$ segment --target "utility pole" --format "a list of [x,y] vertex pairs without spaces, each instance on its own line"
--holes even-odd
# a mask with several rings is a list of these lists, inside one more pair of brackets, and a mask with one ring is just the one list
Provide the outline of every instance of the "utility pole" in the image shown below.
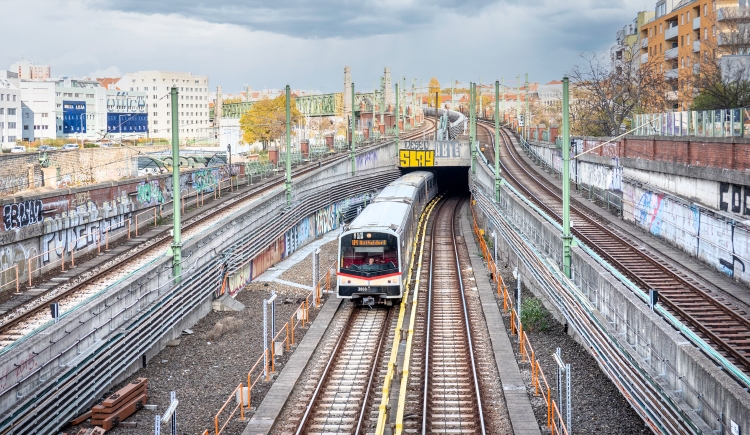
[[355,86],[353,81],[351,87],[351,102],[352,108],[350,124],[351,126],[351,141],[350,154],[352,171],[352,175],[355,175],[355,144],[354,140],[355,124],[355,110],[354,106],[355,98]]
[[438,126],[440,118],[439,115],[439,111],[437,102],[439,101],[439,92],[436,92],[436,111],[435,120],[436,120],[435,127],[435,131],[434,135],[435,135],[434,139],[438,141]]
[[471,166],[472,174],[476,173],[476,103],[476,86],[473,82],[470,85],[470,138],[471,160]]
[[395,141],[396,149],[398,149],[399,145],[399,91],[398,80],[395,85],[395,92],[396,96],[395,101]]
[[562,172],[563,220],[563,267],[565,275],[569,278],[571,277],[571,258],[572,238],[570,230],[570,172],[570,141],[569,118],[569,78],[564,75],[563,82],[562,123],[563,127],[562,154],[563,159]]
[[525,118],[524,124],[526,132],[526,141],[528,142],[530,135],[530,121],[529,98],[529,88],[528,73],[525,73],[525,114],[524,120]]
[[501,182],[499,160],[499,143],[500,139],[499,134],[499,89],[500,85],[497,80],[495,83],[495,154],[495,201],[499,203],[500,197],[500,190]]
[[483,111],[481,93],[481,78],[480,76],[479,83],[479,88],[477,92],[478,100],[478,110],[480,118],[483,114]]
[[181,274],[181,215],[180,194],[179,147],[178,88],[174,86],[171,89],[171,102],[172,154],[172,181],[173,185],[172,189],[173,195],[173,241],[171,245],[172,254],[173,258],[172,262],[173,266],[173,277],[178,278]]
[[292,188],[291,165],[291,134],[290,93],[290,86],[286,84],[285,91],[286,124],[286,182],[285,180],[286,193],[287,207],[291,207],[292,203]]

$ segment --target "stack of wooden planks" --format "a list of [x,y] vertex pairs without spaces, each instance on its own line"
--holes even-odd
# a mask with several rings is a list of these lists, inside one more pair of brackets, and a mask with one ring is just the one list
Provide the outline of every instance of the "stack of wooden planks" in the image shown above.
[[148,378],[137,378],[107,398],[100,404],[93,407],[91,413],[91,423],[96,426],[99,426],[106,431],[111,429],[143,407],[146,403],[148,399]]

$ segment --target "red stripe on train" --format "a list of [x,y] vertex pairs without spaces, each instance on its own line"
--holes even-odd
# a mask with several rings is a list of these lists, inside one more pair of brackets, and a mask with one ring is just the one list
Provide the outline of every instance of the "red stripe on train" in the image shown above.
[[339,272],[338,275],[342,277],[344,277],[364,280],[367,281],[372,281],[372,280],[385,278],[399,276],[402,274],[399,272],[395,273],[386,275],[382,275],[374,277],[365,277],[352,275]]

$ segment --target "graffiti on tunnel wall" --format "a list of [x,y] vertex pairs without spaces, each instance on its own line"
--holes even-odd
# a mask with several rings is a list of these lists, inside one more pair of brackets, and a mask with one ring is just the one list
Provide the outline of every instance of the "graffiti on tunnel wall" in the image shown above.
[[696,205],[633,185],[626,182],[623,186],[623,219],[633,222],[656,236],[666,239],[670,243],[703,260],[725,274],[742,282],[750,283],[750,270],[747,266],[750,259],[750,230],[732,220],[727,220],[708,211],[699,209]]

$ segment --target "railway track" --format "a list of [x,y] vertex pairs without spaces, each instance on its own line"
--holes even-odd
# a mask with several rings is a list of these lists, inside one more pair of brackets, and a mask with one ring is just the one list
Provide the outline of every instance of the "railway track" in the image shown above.
[[426,331],[424,369],[424,391],[422,413],[422,434],[453,433],[486,434],[479,381],[472,340],[469,316],[466,301],[454,225],[456,211],[460,202],[459,198],[449,198],[442,207],[434,222],[432,229],[427,308],[426,316],[417,319],[425,322]]
[[[672,265],[663,262],[641,249],[638,242],[632,240],[601,223],[578,201],[571,199],[572,232],[576,236],[630,279],[646,293],[651,289],[659,290],[660,303],[673,315],[689,327],[702,339],[707,342],[725,358],[746,374],[750,374],[750,318],[747,311],[734,305],[727,299],[714,293],[689,274]],[[560,189],[534,174],[534,170],[518,158],[514,144],[515,140],[507,131],[501,130],[502,143],[499,147],[503,177],[527,195],[529,199],[558,222],[562,222],[562,203]],[[486,143],[493,144],[494,133],[487,124],[478,123],[487,138]],[[493,146],[485,149],[490,161],[494,160]]]
[[441,201],[436,215],[432,220],[429,235],[429,249],[425,249],[420,278],[427,286],[426,291],[419,291],[412,317],[413,339],[407,340],[404,370],[408,375],[405,386],[403,379],[396,424],[396,434],[407,433],[437,434],[441,433],[462,434],[485,434],[485,413],[482,408],[482,393],[478,357],[472,341],[472,324],[482,322],[481,310],[470,310],[467,304],[454,224],[461,199],[455,196]]
[[296,434],[362,434],[369,419],[369,412],[374,399],[374,380],[380,367],[379,362],[383,353],[389,329],[392,309],[380,308],[373,309],[361,308],[354,308],[346,325],[333,350],[299,424]]
[[[18,341],[49,321],[48,305],[56,301],[59,305],[59,312],[62,314],[115,283],[126,278],[164,255],[171,243],[170,230],[165,230],[140,246],[132,248],[122,255],[108,262],[83,278],[73,280],[52,288],[25,302],[0,318],[0,353]],[[276,177],[268,182],[235,197],[184,222],[182,226],[183,240],[187,240],[209,228],[224,217],[237,211],[266,191],[283,184],[283,177]],[[298,177],[317,169],[318,165],[310,165],[293,171],[293,177]],[[348,155],[330,157],[322,162],[327,165],[345,159],[349,159]],[[419,129],[403,137],[407,138],[421,136],[423,130]]]

